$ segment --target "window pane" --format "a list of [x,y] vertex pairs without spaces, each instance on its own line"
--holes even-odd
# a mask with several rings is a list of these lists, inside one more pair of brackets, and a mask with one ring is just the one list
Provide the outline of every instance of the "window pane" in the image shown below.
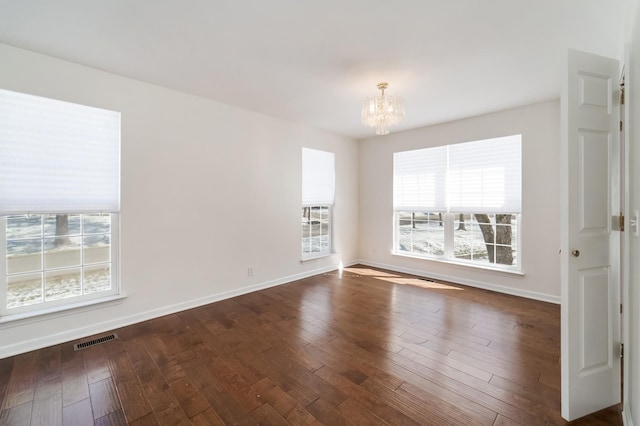
[[81,265],[81,237],[58,236],[58,237],[44,239],[45,249],[45,269],[49,269]]
[[418,254],[426,254],[438,256],[444,255],[444,242],[445,236],[444,231],[443,214],[434,212],[398,212],[397,216],[398,220],[398,250],[404,252]]
[[85,235],[90,234],[107,234],[111,232],[111,219],[110,214],[84,214],[83,217],[83,231]]
[[38,271],[42,270],[42,239],[26,239],[24,240],[8,240],[6,248],[7,258],[7,274],[13,274],[34,271]]
[[83,244],[83,258],[84,264],[98,263],[103,262],[110,262],[110,234],[98,234],[84,237]]
[[80,219],[80,215],[57,214],[53,215],[44,215],[44,236],[54,236],[77,235],[81,234]]
[[81,268],[73,268],[75,269],[70,269],[51,271],[45,272],[45,300],[48,301],[58,300],[82,295]]
[[9,309],[41,303],[43,295],[42,292],[42,273],[32,274],[18,275],[7,277],[7,308]]
[[491,214],[478,213],[474,214],[456,215],[454,235],[454,258],[469,260],[476,262],[488,264],[515,265],[515,252],[516,244],[513,233],[516,226],[516,215],[506,214]]
[[42,237],[41,215],[13,215],[6,217],[6,239],[8,240],[30,238],[38,238]]
[[84,270],[84,294],[91,294],[104,291],[107,291],[111,289],[111,269],[109,264],[103,264],[87,267]]
[[[454,231],[454,257],[458,259],[477,261],[483,263],[488,263],[489,259],[486,242],[482,230],[473,214],[455,214]],[[493,231],[491,231],[486,235],[493,235]],[[490,243],[491,249],[493,249],[491,241]]]

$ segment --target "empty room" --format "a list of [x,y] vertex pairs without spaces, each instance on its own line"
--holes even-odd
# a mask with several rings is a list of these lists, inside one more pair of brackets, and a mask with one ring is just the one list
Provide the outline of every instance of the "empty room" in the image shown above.
[[640,425],[640,203],[640,8],[637,0],[453,0],[236,1],[0,0],[0,307],[0,425],[352,424],[429,425]]

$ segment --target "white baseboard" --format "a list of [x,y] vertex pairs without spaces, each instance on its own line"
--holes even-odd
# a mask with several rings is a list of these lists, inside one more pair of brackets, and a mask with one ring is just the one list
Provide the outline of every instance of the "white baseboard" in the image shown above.
[[634,425],[631,414],[630,414],[629,410],[625,409],[623,409],[622,413],[623,425],[626,426],[634,426]]
[[497,285],[492,283],[475,280],[463,279],[456,277],[409,268],[372,261],[360,259],[358,263],[365,265],[418,276],[428,278],[446,281],[497,292],[556,304],[561,304],[560,297],[532,291]]
[[[320,274],[336,270],[339,265],[332,265],[280,278],[233,290],[214,294],[209,296],[146,311],[123,317],[59,332],[38,338],[0,346],[0,359],[59,344],[84,338],[93,335],[102,333],[163,316],[217,302],[223,300],[265,289]],[[57,312],[55,316],[72,315],[77,311],[70,310],[65,312]],[[347,262],[344,266],[350,266],[358,262]],[[12,326],[19,326],[19,321],[15,321]]]

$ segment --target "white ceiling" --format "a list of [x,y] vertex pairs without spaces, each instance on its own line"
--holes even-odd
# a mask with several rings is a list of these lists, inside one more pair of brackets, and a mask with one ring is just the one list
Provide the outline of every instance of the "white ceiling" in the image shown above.
[[621,59],[627,16],[631,16],[638,0],[235,0],[0,0],[0,42],[42,53],[252,110],[357,138],[369,137],[375,132],[360,125],[360,109],[363,98],[377,94],[376,83],[389,81],[388,93],[403,96],[408,117],[394,132],[555,98],[560,96],[563,62],[568,47]]

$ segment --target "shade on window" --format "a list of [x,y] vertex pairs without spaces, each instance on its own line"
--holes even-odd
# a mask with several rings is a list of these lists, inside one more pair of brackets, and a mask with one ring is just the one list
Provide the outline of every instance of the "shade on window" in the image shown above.
[[120,207],[120,113],[71,103],[4,90],[0,91],[0,214],[32,212],[62,213],[105,212],[118,212]]
[[418,150],[399,152],[394,154],[394,210],[399,211],[435,211],[465,213],[521,213],[521,135],[504,137]]
[[334,153],[306,148],[302,148],[302,202],[303,206],[323,205],[333,205],[335,196],[334,191],[335,186]]

